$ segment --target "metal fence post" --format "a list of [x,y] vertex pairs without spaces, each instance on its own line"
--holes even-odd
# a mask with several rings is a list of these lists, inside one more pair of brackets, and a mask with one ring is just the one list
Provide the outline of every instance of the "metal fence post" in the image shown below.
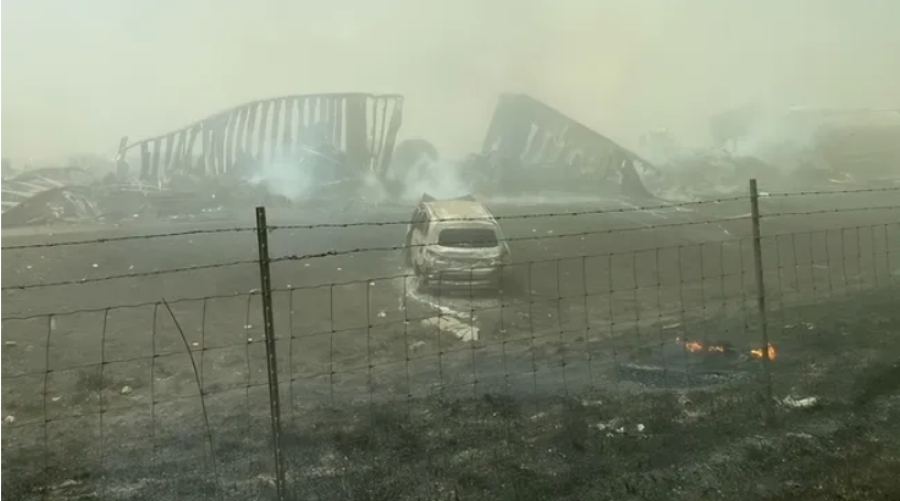
[[772,422],[774,418],[774,407],[771,368],[771,362],[769,350],[770,343],[769,339],[762,253],[760,222],[759,197],[756,178],[749,181],[750,191],[752,230],[755,278],[757,293],[757,303],[759,312],[762,358],[765,393],[765,408],[767,421]]
[[268,231],[265,207],[256,207],[256,215],[257,235],[263,309],[266,352],[271,422],[274,451],[277,498],[282,501],[286,498],[285,475],[281,445],[281,411],[279,390],[272,301],[272,292],[268,238]]

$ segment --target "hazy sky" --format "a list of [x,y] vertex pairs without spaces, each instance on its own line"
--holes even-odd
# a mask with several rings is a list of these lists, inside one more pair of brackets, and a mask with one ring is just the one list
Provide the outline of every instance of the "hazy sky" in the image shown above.
[[351,91],[403,93],[406,97],[402,135],[427,137],[449,155],[479,148],[498,91],[526,91],[623,143],[633,143],[640,132],[666,125],[684,142],[697,144],[706,140],[708,115],[755,98],[794,104],[859,107],[900,107],[900,0],[379,0],[3,0],[2,5],[2,154],[18,161],[86,152],[112,153],[121,135],[137,138],[175,129],[221,109],[254,99],[289,94]]

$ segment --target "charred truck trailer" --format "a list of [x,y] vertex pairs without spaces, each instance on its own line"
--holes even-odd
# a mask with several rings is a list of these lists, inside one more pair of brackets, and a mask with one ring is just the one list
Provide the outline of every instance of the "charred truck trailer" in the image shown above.
[[607,194],[619,194],[638,199],[653,198],[642,181],[641,174],[652,174],[657,170],[646,160],[593,130],[532,97],[521,94],[502,94],[499,99],[480,154],[470,159],[466,170],[476,181],[476,189],[480,192],[507,195],[530,194],[550,191],[590,195]]
[[318,181],[325,184],[349,178],[359,178],[361,172],[371,172],[380,177],[390,164],[396,137],[402,122],[403,97],[396,95],[353,94],[325,94],[288,96],[256,101],[226,110],[187,126],[158,136],[130,143],[127,137],[120,141],[117,160],[119,176],[137,176],[143,181],[167,185],[177,181],[182,176],[207,178],[226,177],[238,178],[251,176],[254,170],[268,162],[295,164],[314,172]]
[[[395,95],[345,94],[323,94],[283,97],[251,102],[222,112],[166,134],[130,143],[127,137],[120,141],[116,170],[120,178],[133,178],[174,189],[200,179],[247,180],[264,165],[278,163],[304,170],[317,187],[345,186],[336,192],[326,188],[329,193],[348,195],[366,190],[359,181],[372,175],[390,195],[404,192],[403,184],[428,174],[439,154],[428,141],[412,140],[396,144],[402,121],[403,97]],[[489,195],[543,194],[549,191],[588,194],[616,193],[635,198],[652,198],[638,174],[656,171],[648,161],[528,95],[502,94],[499,100],[480,153],[467,160],[462,168],[475,191]]]

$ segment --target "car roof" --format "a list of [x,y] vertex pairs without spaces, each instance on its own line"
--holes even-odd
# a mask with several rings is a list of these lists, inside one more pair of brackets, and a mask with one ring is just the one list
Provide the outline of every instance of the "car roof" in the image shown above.
[[493,222],[493,216],[484,204],[479,202],[464,200],[452,200],[448,201],[433,201],[424,203],[424,205],[437,220],[463,220],[467,219],[480,220],[486,222]]

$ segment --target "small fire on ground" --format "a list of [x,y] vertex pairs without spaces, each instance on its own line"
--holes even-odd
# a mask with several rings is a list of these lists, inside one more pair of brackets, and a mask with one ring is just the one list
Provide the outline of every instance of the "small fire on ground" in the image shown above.
[[[766,349],[768,356],[768,360],[775,360],[778,354],[776,348],[769,342]],[[750,352],[752,356],[756,358],[761,359],[765,358],[764,350],[760,349],[755,349]]]
[[[729,347],[724,345],[703,343],[696,341],[685,341],[684,344],[686,350],[692,353],[724,353],[734,351]],[[767,346],[767,350],[769,360],[776,360],[778,353],[775,347],[770,342]],[[750,350],[750,355],[758,359],[763,359],[765,355],[764,351],[761,349]],[[680,339],[675,340],[680,343]]]

